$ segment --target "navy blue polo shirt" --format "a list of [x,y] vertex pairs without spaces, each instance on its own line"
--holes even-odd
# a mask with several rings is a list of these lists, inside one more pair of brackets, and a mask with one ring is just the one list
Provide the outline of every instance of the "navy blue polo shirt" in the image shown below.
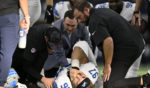
[[13,13],[17,13],[18,15],[19,11],[19,0],[0,0],[0,16],[3,15]]

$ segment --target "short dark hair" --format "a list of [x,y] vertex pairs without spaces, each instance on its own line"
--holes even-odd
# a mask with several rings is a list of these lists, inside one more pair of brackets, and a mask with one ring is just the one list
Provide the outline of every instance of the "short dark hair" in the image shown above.
[[67,17],[71,19],[74,19],[75,18],[73,12],[73,10],[69,10],[65,12],[64,19]]
[[83,12],[85,7],[87,8],[91,8],[91,7],[90,3],[85,0],[77,0],[75,4],[73,9],[76,9],[82,12]]
[[45,35],[48,39],[49,42],[58,43],[61,41],[61,34],[60,30],[55,27],[51,25],[50,25],[46,31],[45,30]]

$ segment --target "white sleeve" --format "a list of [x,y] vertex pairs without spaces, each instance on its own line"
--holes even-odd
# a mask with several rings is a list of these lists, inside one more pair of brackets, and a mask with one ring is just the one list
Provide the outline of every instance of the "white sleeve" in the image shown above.
[[58,2],[55,6],[54,11],[54,15],[56,18],[63,19],[64,17],[65,12],[69,10],[71,8],[68,7],[69,1],[62,1]]
[[60,18],[60,16],[61,18],[60,13],[63,7],[64,3],[65,2],[61,1],[57,3],[56,4],[54,8],[54,12],[53,13],[56,18]]

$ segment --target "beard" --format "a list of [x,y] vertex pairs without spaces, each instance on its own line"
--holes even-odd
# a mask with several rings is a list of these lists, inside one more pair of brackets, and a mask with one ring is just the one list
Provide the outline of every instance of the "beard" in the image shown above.
[[89,25],[89,17],[88,16],[84,14],[85,21],[81,23],[84,23],[86,27],[87,26]]

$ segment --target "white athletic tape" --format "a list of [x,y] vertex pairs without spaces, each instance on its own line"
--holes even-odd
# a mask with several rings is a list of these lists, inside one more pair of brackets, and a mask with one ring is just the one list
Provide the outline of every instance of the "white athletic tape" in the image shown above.
[[71,66],[74,67],[78,67],[79,69],[79,64],[80,64],[78,59],[73,59],[71,62]]

